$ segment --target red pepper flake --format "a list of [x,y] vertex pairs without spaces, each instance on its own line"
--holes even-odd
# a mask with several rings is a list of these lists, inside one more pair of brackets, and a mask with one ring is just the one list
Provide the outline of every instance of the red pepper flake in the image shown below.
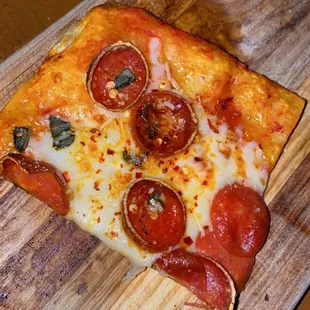
[[132,167],[128,170],[131,172],[136,168]]
[[208,124],[211,130],[216,133],[219,134],[219,132],[218,128],[215,127],[212,123],[210,119],[206,120],[208,121]]
[[105,161],[104,156],[104,155],[105,154],[101,153],[99,158],[99,162],[102,163]]
[[81,141],[80,140],[80,144],[84,146],[86,145],[85,142]]
[[204,186],[208,185],[208,183],[205,179],[202,183],[202,185],[206,185]]
[[96,128],[92,128],[90,131],[90,133],[94,134],[95,133],[100,131]]
[[131,140],[129,139],[127,139],[125,143],[127,144],[125,145],[131,145]]
[[121,215],[121,212],[115,212],[114,215],[116,216]]
[[94,142],[96,143],[97,141],[96,142],[96,138],[93,134],[90,139]]
[[97,207],[98,210],[102,210],[103,209],[103,205]]
[[107,154],[110,155],[114,155],[115,153],[115,151],[114,151],[109,148],[107,150]]
[[189,149],[188,148],[185,152],[184,150],[184,155],[187,155],[189,153]]
[[112,185],[110,183],[109,185],[109,190],[113,189],[112,188]]
[[178,193],[181,197],[182,196],[182,192],[180,191],[178,191]]
[[99,187],[99,183],[100,182],[96,181],[94,183],[94,189],[98,191],[100,190]]
[[117,118],[115,118],[115,122],[118,126],[119,124],[119,122]]
[[116,232],[112,231],[111,233],[112,237],[117,237],[120,235]]
[[201,162],[203,160],[199,157],[194,157],[194,160],[197,162]]
[[261,144],[258,144],[258,146],[262,151],[263,148]]
[[220,99],[219,101],[220,107],[221,105],[222,110],[226,110],[229,106],[231,102],[233,99],[233,97],[229,97],[229,98]]
[[164,165],[164,161],[160,160],[158,163],[158,167],[160,167],[163,163]]
[[69,174],[67,171],[63,172],[62,174],[64,178],[67,183],[71,181]]
[[120,164],[120,168],[123,168],[125,166],[122,164]]
[[103,170],[100,169],[96,170],[96,174],[100,173],[100,172]]
[[168,168],[165,168],[161,170],[163,171],[161,172],[166,173],[168,170]]
[[194,198],[196,201],[198,199],[198,195],[195,195]]
[[105,121],[106,117],[103,115],[98,114],[93,117],[94,119],[95,120],[99,123],[103,123]]
[[188,237],[183,238],[183,242],[189,246],[194,243],[193,242],[193,241],[191,237],[190,236],[186,236]]
[[137,177],[135,178],[140,178],[144,175],[143,174],[142,172],[136,172],[135,176]]
[[174,178],[172,176],[170,179],[171,183],[172,182]]
[[209,229],[208,225],[207,225],[203,226],[204,231],[205,230],[208,230]]
[[198,206],[197,202],[194,203],[195,207],[199,207]]
[[100,215],[97,219],[97,223],[100,223],[101,221]]
[[173,168],[174,171],[178,171],[180,168],[178,165]]

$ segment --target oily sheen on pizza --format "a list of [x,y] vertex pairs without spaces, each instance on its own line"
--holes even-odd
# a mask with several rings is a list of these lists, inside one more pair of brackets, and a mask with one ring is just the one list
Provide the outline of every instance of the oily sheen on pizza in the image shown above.
[[250,275],[256,254],[266,241],[269,225],[269,211],[262,198],[269,174],[276,162],[303,109],[304,101],[296,95],[244,66],[231,56],[202,39],[190,35],[168,25],[143,10],[129,7],[97,7],[88,13],[75,28],[70,30],[52,50],[32,78],[19,89],[0,113],[0,154],[2,175],[100,239],[109,247],[125,255],[136,265],[151,266],[185,286],[210,306],[216,308],[232,308],[236,294],[243,289]]

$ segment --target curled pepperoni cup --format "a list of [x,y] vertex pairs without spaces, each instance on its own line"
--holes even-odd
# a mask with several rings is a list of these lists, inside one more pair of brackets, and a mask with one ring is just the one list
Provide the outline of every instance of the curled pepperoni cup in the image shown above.
[[228,185],[221,189],[216,195],[212,203],[210,215],[214,234],[225,249],[232,255],[242,257],[253,257],[261,248],[265,242],[268,233],[270,218],[268,209],[262,197],[254,190],[236,183],[232,185]]
[[203,234],[201,232],[198,236],[196,240],[196,248],[199,253],[211,258],[221,264],[229,274],[233,280],[236,288],[237,292],[241,292],[247,282],[249,278],[255,261],[254,257],[239,257],[229,254],[219,241],[210,230],[206,230]]
[[222,266],[210,258],[187,252],[183,249],[178,249],[171,252],[166,252],[158,258],[153,266],[160,272],[162,272],[172,278],[177,282],[184,286],[193,293],[200,299],[208,304],[209,307],[220,309],[233,309],[236,293],[233,282],[229,275]]
[[119,111],[127,109],[137,101],[146,88],[149,76],[147,63],[143,55],[138,48],[128,42],[122,42],[120,41],[102,50],[94,59],[90,66],[87,76],[87,85],[88,91],[92,100],[109,110],[114,111]]
[[181,199],[175,190],[168,185],[156,179],[147,178],[137,180],[130,185],[125,194],[123,200],[122,213],[123,225],[126,232],[140,247],[152,252],[158,252],[166,250],[170,247],[178,244],[185,230],[186,218],[186,212],[185,207]]
[[64,215],[68,213],[69,209],[69,198],[66,192],[66,184],[64,179],[56,170],[52,165],[39,161],[37,161],[20,154],[10,154],[2,159],[0,169],[1,174],[12,182],[40,200],[45,203],[59,214]]
[[154,91],[142,97],[141,97],[132,110],[132,126],[134,137],[138,144],[143,148],[147,150],[157,157],[166,157],[183,151],[191,145],[197,132],[197,121],[194,113],[189,103],[183,98],[171,92],[164,92]]

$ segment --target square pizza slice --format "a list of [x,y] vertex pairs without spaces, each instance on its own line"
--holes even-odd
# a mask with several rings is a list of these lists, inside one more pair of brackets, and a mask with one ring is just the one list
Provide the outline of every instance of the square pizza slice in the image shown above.
[[250,275],[256,254],[264,244],[268,233],[270,217],[268,209],[262,197],[271,171],[303,110],[304,100],[263,76],[250,70],[227,53],[204,40],[190,35],[159,20],[148,12],[138,8],[101,6],[93,9],[52,50],[31,79],[18,90],[0,113],[0,154],[2,175],[104,242],[109,247],[126,256],[136,265],[155,268],[185,286],[210,306],[216,308],[232,308],[236,294],[243,289]]

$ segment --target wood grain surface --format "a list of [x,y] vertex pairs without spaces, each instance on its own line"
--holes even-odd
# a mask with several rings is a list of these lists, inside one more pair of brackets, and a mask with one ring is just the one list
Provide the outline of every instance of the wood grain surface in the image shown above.
[[[37,200],[0,178],[0,309],[178,309],[184,307],[184,302],[197,300],[188,291],[171,280],[162,278],[153,270],[149,270],[132,281],[122,280],[130,265],[128,260],[115,252],[108,249],[96,239],[54,213]],[[310,94],[310,1],[291,0],[287,1],[247,0],[187,0],[169,0],[149,1],[129,0],[125,1],[106,1],[113,4],[121,2],[146,8],[162,19],[196,35],[201,36],[222,47],[258,71],[309,100]],[[272,223],[268,241],[258,256],[250,281],[238,301],[238,309],[293,309],[309,285],[310,275],[310,108],[307,104],[302,118],[292,135],[276,167],[272,173],[265,195],[271,211]],[[19,85],[29,78],[40,64],[49,50],[59,39],[66,29],[92,7],[105,1],[85,1],[0,65],[0,106],[4,105]]]

